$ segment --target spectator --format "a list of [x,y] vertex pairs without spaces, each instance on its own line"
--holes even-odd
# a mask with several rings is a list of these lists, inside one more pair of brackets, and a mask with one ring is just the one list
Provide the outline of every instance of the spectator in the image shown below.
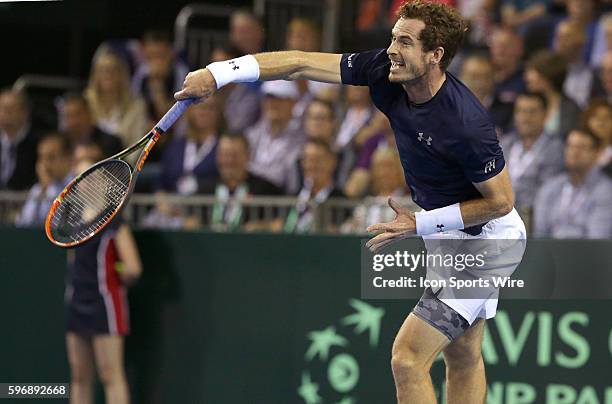
[[[345,194],[350,198],[357,198],[365,195],[370,185],[370,168],[373,155],[376,150],[380,148],[395,147],[395,137],[389,121],[380,111],[376,111],[372,120],[381,124],[376,124],[377,130],[363,145],[359,151],[355,166],[345,184],[344,189]],[[365,130],[374,125],[369,125],[363,130]]]
[[601,99],[596,99],[586,108],[583,114],[582,127],[587,128],[600,139],[602,149],[597,164],[602,167],[612,163],[612,105],[605,100]]
[[152,125],[147,118],[147,108],[143,99],[132,94],[130,87],[129,67],[123,59],[109,47],[103,46],[97,50],[92,63],[92,69],[85,95],[89,102],[94,119],[99,127],[106,132],[117,134],[125,145],[133,144],[138,140],[149,130]]
[[199,182],[217,175],[215,160],[218,138],[224,127],[219,99],[213,96],[200,103],[192,105],[187,112],[187,126],[185,136],[175,136],[164,151],[162,162],[162,170],[160,176],[160,189],[172,192],[178,192],[183,195],[189,195],[197,192]]
[[230,31],[229,36],[230,40],[230,44],[233,49],[232,53],[235,53],[239,56],[258,53],[264,51],[264,41],[265,37],[263,25],[259,19],[252,12],[247,9],[240,9],[232,14],[230,20]]
[[[322,139],[332,147],[336,139],[337,125],[334,104],[325,100],[316,98],[309,104],[304,116],[304,132],[308,138]],[[355,155],[351,148],[345,148],[336,152],[338,163],[334,176],[336,185],[341,188],[346,181],[355,163]],[[295,175],[292,175],[288,193],[297,193],[301,188],[303,184],[303,175],[300,164],[297,161],[294,165]]]
[[267,81],[261,86],[264,97],[262,104],[262,117],[257,124],[247,130],[246,134],[251,150],[250,172],[267,180],[280,188],[286,189],[290,184],[291,169],[298,159],[305,136],[298,122],[293,120],[292,110],[299,96],[295,83],[288,81]]
[[483,55],[470,55],[464,60],[461,72],[460,78],[477,97],[482,104],[489,112],[499,132],[507,131],[512,118],[512,104],[508,103],[501,103],[500,100],[494,97],[495,85],[493,78],[493,66],[489,58]]
[[545,125],[547,102],[546,98],[538,93],[522,93],[517,99],[514,114],[514,120],[515,132],[504,137],[501,142],[502,148],[505,154],[509,173],[514,190],[516,199],[515,206],[519,209],[532,208],[535,193],[543,184],[562,170],[563,162],[563,146],[559,137],[553,136],[546,132]]
[[177,195],[170,194],[164,191],[157,191],[155,194],[155,207],[142,219],[141,226],[144,228],[154,229],[179,230],[193,230],[198,229],[201,225],[199,218],[193,214],[192,209],[182,204],[177,204],[175,200]]
[[133,93],[142,96],[147,103],[149,119],[156,122],[164,115],[174,102],[173,94],[181,89],[184,79],[189,71],[188,66],[177,58],[174,51],[170,34],[164,31],[147,31],[142,37],[142,48],[143,62],[135,72],[132,81],[132,87]]
[[[502,28],[495,31],[491,39],[490,46],[490,53],[493,66],[493,77],[495,82],[494,97],[491,105],[499,105],[499,109],[512,109],[517,95],[525,90],[524,74],[521,61],[523,53],[523,42],[520,36],[515,32],[506,28]],[[511,124],[511,114],[497,118],[499,119],[494,123],[503,129],[504,131],[508,130]]]
[[[221,88],[216,94],[220,97],[221,102],[223,106],[223,112],[227,127],[228,133],[242,133],[249,127],[255,124],[260,117],[261,111],[260,107],[261,101],[260,82],[254,82],[252,83],[230,83]],[[229,49],[220,48],[216,48],[212,54],[211,62],[218,62],[234,58],[236,55],[232,53]]]
[[394,218],[395,212],[388,208],[387,201],[389,197],[400,198],[404,197],[408,194],[401,164],[398,153],[395,149],[388,147],[384,147],[376,150],[372,158],[372,162],[370,170],[370,176],[372,179],[372,184],[371,188],[373,198],[367,198],[359,205],[355,208],[354,213],[351,219],[342,225],[342,232],[364,232],[367,227],[372,224],[384,222],[391,222]]
[[600,139],[587,129],[572,130],[567,139],[565,150],[565,162],[566,172],[548,182],[537,194],[534,212],[534,223],[533,234],[538,237],[567,238],[584,238],[595,239],[612,237],[612,180],[603,174],[596,165],[600,151]]
[[610,52],[606,52],[602,58],[598,73],[597,78],[593,87],[591,98],[600,97],[605,98],[608,102],[612,102],[612,51],[608,51]]
[[576,103],[579,107],[585,107],[588,102],[592,90],[593,82],[593,72],[584,60],[582,56],[586,40],[586,35],[582,26],[575,22],[566,19],[557,25],[555,37],[555,49],[559,55],[565,59],[568,67],[567,75],[563,85],[564,93]]
[[35,171],[38,135],[32,128],[27,99],[25,94],[10,89],[0,90],[0,189],[22,190],[30,188],[36,182],[36,171]]
[[214,230],[233,231],[238,229],[246,222],[264,218],[265,214],[261,210],[257,209],[258,216],[253,218],[251,209],[243,209],[243,203],[252,195],[281,195],[280,189],[264,179],[253,174],[248,171],[249,161],[249,146],[246,138],[241,135],[224,135],[220,138],[216,160],[219,178],[208,180],[201,185],[199,192],[205,194],[214,195],[216,199],[210,215],[210,225]]
[[612,51],[612,13],[607,13],[600,18],[597,25],[593,47],[590,62],[591,67],[596,68],[600,66],[603,56],[608,52]]
[[586,63],[590,60],[593,48],[596,30],[598,23],[597,17],[598,11],[598,0],[565,0],[568,19],[578,24],[586,34],[586,41],[581,55]]
[[80,143],[86,143],[93,142],[98,144],[104,152],[105,158],[122,150],[123,146],[121,140],[116,136],[105,132],[95,125],[91,110],[88,101],[83,95],[76,93],[69,93],[63,99],[60,115],[60,125],[61,129],[67,136],[73,148]]
[[362,132],[357,147],[353,144],[358,140],[354,138],[367,126],[374,114],[374,108],[370,98],[368,86],[345,86],[346,104],[346,110],[338,131],[338,134],[335,140],[334,149],[338,151],[347,147],[358,148],[362,146],[369,137],[375,134],[377,128],[367,131]]
[[547,133],[560,136],[565,137],[571,129],[575,127],[580,113],[580,110],[576,103],[566,96],[563,92],[563,87],[567,72],[567,65],[563,57],[551,51],[544,50],[537,53],[529,59],[525,73],[525,80],[527,84],[527,89],[531,92],[539,92],[543,93],[547,101],[547,110],[545,128]]
[[[286,50],[297,50],[307,52],[319,52],[321,49],[321,34],[320,29],[314,21],[304,18],[294,18],[288,23],[286,38]],[[331,100],[335,100],[339,91],[339,86],[334,84],[318,82],[302,79],[294,80],[300,93],[300,98],[294,107],[293,113],[296,118],[300,120],[311,101],[316,97]]]
[[550,3],[550,0],[502,0],[502,5],[501,16],[502,22],[505,26],[524,32],[528,26],[528,24],[545,15],[548,3]]
[[67,138],[57,133],[53,133],[45,137],[38,142],[37,153],[36,170],[38,181],[32,188],[29,193],[23,209],[16,222],[17,226],[43,226],[50,207],[53,201],[72,178],[71,167],[71,146]]
[[[341,198],[345,195],[335,186],[333,176],[336,166],[336,157],[328,143],[320,139],[309,139],[304,146],[301,163],[304,174],[304,184],[298,195],[297,205],[291,209],[282,227],[283,231],[291,233],[305,233],[313,230],[315,217],[313,208],[328,200],[328,198]],[[343,223],[346,212],[337,212],[332,219],[333,224]],[[280,222],[276,221],[271,230],[280,230],[279,226]]]

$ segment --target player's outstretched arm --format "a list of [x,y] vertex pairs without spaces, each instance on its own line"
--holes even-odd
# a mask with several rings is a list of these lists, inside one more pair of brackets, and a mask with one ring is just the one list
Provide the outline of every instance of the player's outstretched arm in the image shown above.
[[211,95],[217,90],[227,84],[237,82],[251,82],[259,80],[292,79],[304,78],[316,81],[335,83],[341,83],[340,62],[342,54],[294,51],[282,51],[249,55],[226,61],[211,63],[205,68],[197,70],[188,74],[185,79],[182,90],[175,94],[175,99],[196,98],[205,98]]

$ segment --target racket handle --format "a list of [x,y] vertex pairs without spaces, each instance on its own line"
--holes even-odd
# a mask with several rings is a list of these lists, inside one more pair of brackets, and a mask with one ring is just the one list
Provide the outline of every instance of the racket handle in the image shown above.
[[170,109],[161,119],[156,126],[164,132],[166,132],[180,117],[185,111],[195,100],[195,98],[186,99],[177,101]]

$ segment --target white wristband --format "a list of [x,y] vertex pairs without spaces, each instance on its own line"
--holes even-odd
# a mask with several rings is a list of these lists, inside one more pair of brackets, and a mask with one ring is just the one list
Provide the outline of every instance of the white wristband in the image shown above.
[[420,212],[415,212],[417,235],[426,235],[445,231],[463,229],[464,225],[461,214],[459,202],[455,204],[433,210]]
[[258,80],[260,72],[258,63],[254,56],[250,55],[246,55],[241,57],[220,62],[215,62],[208,65],[206,67],[212,74],[216,82],[218,89],[229,83],[236,82],[253,82]]

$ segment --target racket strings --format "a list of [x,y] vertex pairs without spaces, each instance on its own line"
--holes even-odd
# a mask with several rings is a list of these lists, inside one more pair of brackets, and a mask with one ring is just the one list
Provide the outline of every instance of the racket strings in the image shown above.
[[100,165],[91,171],[83,175],[69,190],[63,197],[51,219],[51,229],[56,239],[63,242],[67,241],[74,242],[85,239],[105,225],[120,207],[128,192],[131,179],[131,170],[127,163],[117,160],[112,160]]

